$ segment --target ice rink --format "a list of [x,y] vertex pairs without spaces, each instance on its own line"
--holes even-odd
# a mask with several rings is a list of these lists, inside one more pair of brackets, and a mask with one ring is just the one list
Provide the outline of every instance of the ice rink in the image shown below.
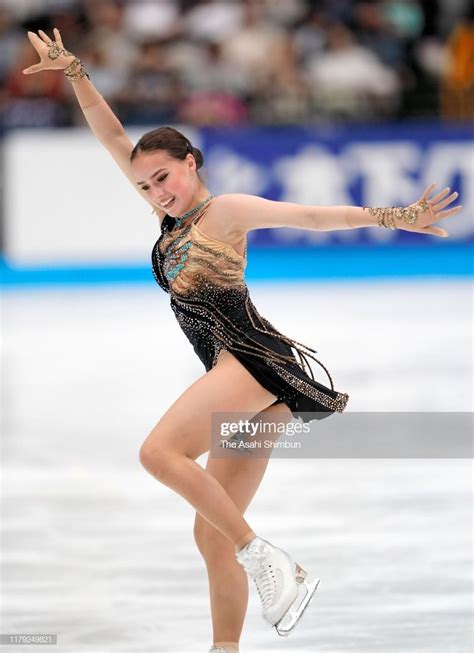
[[[167,296],[156,286],[144,285],[7,290],[3,298],[3,352],[2,575],[2,633],[57,633],[58,645],[41,647],[59,653],[208,653],[212,638],[206,569],[192,537],[194,510],[181,497],[153,479],[138,463],[139,446],[166,409],[204,370],[169,309]],[[251,583],[249,608],[241,642],[241,652],[472,653],[472,463],[470,459],[274,459],[246,516],[255,531],[290,552],[321,583],[303,619],[288,639],[280,638],[261,618],[257,592]],[[315,348],[330,371],[337,389],[350,393],[349,411],[472,411],[472,280],[360,281],[249,284],[251,295],[260,312],[285,334]],[[32,646],[3,646],[2,651],[31,652]]]

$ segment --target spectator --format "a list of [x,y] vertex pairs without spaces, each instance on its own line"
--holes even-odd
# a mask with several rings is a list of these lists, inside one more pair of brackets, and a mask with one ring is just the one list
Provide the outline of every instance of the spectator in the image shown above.
[[390,20],[387,12],[381,5],[368,2],[360,2],[354,9],[353,22],[355,34],[359,43],[374,52],[383,63],[397,69],[402,65],[406,57],[407,53],[406,41],[397,32],[394,19]]
[[252,106],[252,119],[259,123],[269,122],[275,124],[281,124],[298,123],[304,121],[310,113],[310,104],[311,96],[308,86],[299,66],[298,55],[295,45],[292,40],[287,40],[281,67],[277,70],[272,70],[263,84],[258,94],[253,98]]
[[124,27],[127,35],[136,41],[148,40],[152,38],[168,38],[174,36],[179,25],[180,15],[178,3],[173,0],[161,0],[157,2],[153,0],[136,0],[133,2],[129,2],[125,7],[123,18]]
[[352,33],[343,25],[339,23],[329,28],[327,32],[327,51],[320,57],[316,57],[309,62],[307,73],[309,82],[314,90],[313,95],[317,111],[326,112],[346,118],[366,118],[378,113],[389,115],[397,105],[400,88],[400,82],[395,72],[379,60],[374,53],[367,48],[356,43]]
[[465,18],[455,27],[449,38],[447,46],[447,59],[440,92],[441,102],[441,114],[444,119],[451,119],[472,120],[474,115],[474,10],[472,7],[467,13]]
[[325,12],[318,9],[311,11],[305,19],[295,29],[293,42],[301,64],[303,69],[309,60],[318,56],[323,52],[326,45],[326,31],[329,19]]
[[68,111],[66,101],[66,86],[64,76],[51,73],[45,73],[41,75],[24,75],[21,70],[37,62],[37,55],[31,47],[29,42],[25,42],[21,48],[14,65],[7,75],[2,96],[1,108],[2,128],[31,127],[52,127],[65,125],[68,121]]
[[21,21],[29,20],[42,16],[47,12],[51,13],[62,12],[67,12],[74,11],[80,3],[80,0],[48,0],[46,4],[44,0],[2,0],[1,4],[3,8],[10,11],[15,16],[16,20]]
[[88,49],[83,59],[89,74],[94,80],[94,85],[105,97],[109,98],[113,101],[114,97],[123,89],[127,81],[127,72],[122,68],[108,65],[108,61],[103,49],[97,43]]
[[128,123],[135,124],[165,122],[173,122],[176,117],[176,108],[182,95],[182,89],[176,73],[169,64],[165,42],[158,41],[142,42],[137,58],[132,64],[127,81],[122,91],[117,98],[120,103],[120,114]]
[[307,3],[303,0],[259,0],[264,4],[265,20],[271,23],[274,23],[286,29],[292,29],[304,16],[307,11]]
[[6,76],[9,70],[13,65],[24,43],[24,34],[20,31],[15,23],[13,14],[5,8],[0,8],[0,85],[3,85]]
[[421,35],[424,25],[423,11],[418,0],[386,0],[383,6],[383,12],[388,22],[393,28],[396,35],[401,39],[407,41],[414,41]]
[[235,69],[244,71],[249,81],[248,91],[253,94],[258,94],[260,88],[271,75],[275,74],[285,66],[285,55],[287,51],[289,36],[282,29],[275,26],[271,26],[263,20],[263,8],[262,4],[249,3],[245,5],[242,25],[240,29],[223,42],[223,52],[226,59]]
[[[83,124],[69,85],[41,92],[43,103],[39,102],[37,84],[49,86],[48,74],[26,79],[18,76],[17,59],[24,57],[22,45],[26,30],[60,28],[66,46],[84,60],[99,89],[113,103],[123,121],[135,123],[187,119],[196,124],[236,124],[250,120],[267,123],[305,122],[320,118],[375,118],[436,117],[440,85],[442,113],[447,118],[469,118],[472,114],[472,76],[468,73],[472,52],[472,18],[452,31],[462,15],[469,15],[469,0],[377,0],[99,0],[2,0],[0,11],[0,78],[3,83],[0,100],[4,123],[10,126],[26,124]],[[446,38],[453,33],[446,49]]]
[[89,48],[98,49],[102,52],[102,59],[112,70],[128,73],[131,65],[137,54],[137,46],[126,35],[124,28],[124,7],[109,0],[102,0],[98,2],[91,0],[86,0],[84,7],[90,24],[90,28],[84,40],[83,49],[87,52]]
[[217,91],[241,97],[245,96],[249,83],[247,71],[232,64],[223,56],[223,48],[221,43],[217,42],[208,42],[201,46],[201,55],[196,63],[191,67],[182,71],[183,75],[182,79],[187,88],[193,91]]
[[221,42],[208,42],[203,45],[201,55],[193,64],[182,70],[183,86],[190,91],[183,100],[179,107],[179,120],[197,125],[209,125],[218,124],[225,125],[238,124],[247,120],[249,112],[243,99],[247,91],[248,81],[244,71],[233,66],[223,58]]
[[242,3],[231,0],[198,0],[195,6],[186,13],[183,20],[189,37],[193,39],[215,41],[223,41],[230,37],[239,30],[242,20],[243,7]]

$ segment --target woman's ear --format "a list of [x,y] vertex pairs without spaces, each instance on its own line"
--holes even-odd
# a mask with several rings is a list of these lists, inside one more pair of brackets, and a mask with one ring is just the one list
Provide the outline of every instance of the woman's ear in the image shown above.
[[191,170],[197,171],[196,168],[196,162],[194,156],[190,153],[188,153],[186,158],[190,169]]

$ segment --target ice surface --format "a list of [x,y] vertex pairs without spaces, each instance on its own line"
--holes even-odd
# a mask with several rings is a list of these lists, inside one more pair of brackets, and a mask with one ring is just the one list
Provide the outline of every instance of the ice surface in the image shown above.
[[[152,286],[98,287],[8,291],[3,298],[3,343],[2,582],[2,633],[58,633],[58,645],[41,648],[59,653],[158,652],[207,653],[212,637],[206,569],[191,536],[195,510],[180,497],[148,475],[137,460],[139,447],[162,413],[204,370],[178,326],[161,290]],[[253,584],[241,644],[242,653],[314,651],[372,653],[472,653],[472,469],[470,460],[294,460],[271,460],[265,478],[245,517],[258,533],[290,552],[310,574],[321,578],[320,586],[301,623],[287,641],[265,626]],[[318,357],[328,366],[338,390],[350,393],[350,411],[472,411],[472,290],[470,281],[419,281],[253,284],[250,291],[257,307],[280,331],[318,350]],[[31,651],[31,647],[15,646],[15,652]]]

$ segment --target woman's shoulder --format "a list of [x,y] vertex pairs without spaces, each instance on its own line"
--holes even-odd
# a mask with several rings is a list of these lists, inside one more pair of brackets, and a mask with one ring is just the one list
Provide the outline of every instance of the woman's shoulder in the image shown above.
[[219,209],[219,213],[224,217],[229,229],[242,232],[246,232],[256,229],[283,227],[304,228],[311,228],[311,207],[304,205],[288,202],[271,200],[255,195],[234,193],[218,196],[215,207]]
[[238,206],[239,204],[243,204],[254,198],[259,200],[259,196],[241,193],[225,193],[214,197],[212,203],[216,205],[227,206]]
[[242,227],[242,222],[239,218],[239,212],[235,207],[237,198],[242,197],[238,194],[224,194],[213,197],[208,206],[204,216],[198,220],[198,225],[201,230],[203,229],[210,237],[225,241],[232,245],[239,244],[244,234]]
[[240,193],[227,193],[214,197],[210,208],[213,213],[217,213],[222,216],[225,215],[226,221],[231,222],[235,221],[236,224],[239,224],[241,216],[262,199],[258,196]]
[[268,201],[259,196],[255,195],[240,193],[227,193],[214,197],[213,204],[219,208],[234,213],[246,211],[250,208],[255,207],[259,207],[263,202]]

